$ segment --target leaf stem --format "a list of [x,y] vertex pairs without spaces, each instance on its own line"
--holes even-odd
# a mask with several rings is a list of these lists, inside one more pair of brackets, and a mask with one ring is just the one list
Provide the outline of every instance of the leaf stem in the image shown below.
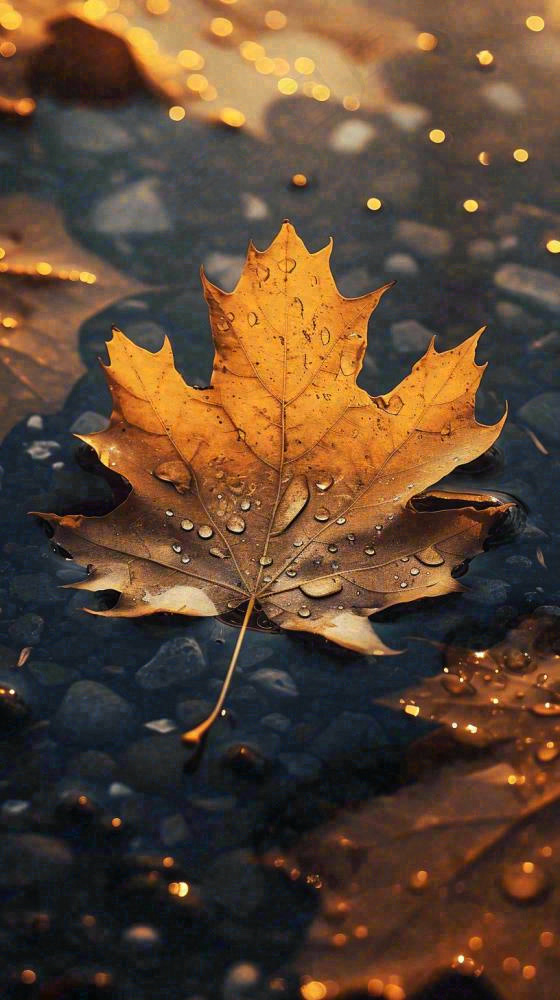
[[224,681],[221,691],[214,708],[208,717],[200,724],[182,735],[182,741],[190,745],[197,745],[215,722],[221,711],[227,695],[235,669],[238,657],[249,621],[255,605],[255,595],[252,595],[248,602],[243,621]]

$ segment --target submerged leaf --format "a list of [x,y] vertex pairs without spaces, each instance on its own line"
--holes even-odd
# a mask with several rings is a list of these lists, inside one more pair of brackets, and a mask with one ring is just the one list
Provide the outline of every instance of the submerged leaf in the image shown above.
[[75,243],[67,234],[58,210],[47,203],[22,194],[0,200],[0,380],[2,403],[0,407],[0,439],[20,419],[32,412],[51,412],[59,408],[74,383],[84,370],[78,351],[78,333],[82,322],[114,301],[139,289],[139,285]]

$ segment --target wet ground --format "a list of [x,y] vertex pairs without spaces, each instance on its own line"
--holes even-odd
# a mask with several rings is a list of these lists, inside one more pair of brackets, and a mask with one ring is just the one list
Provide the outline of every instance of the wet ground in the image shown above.
[[[147,287],[90,318],[80,329],[79,350],[86,371],[57,413],[43,413],[40,405],[12,429],[1,446],[0,710],[2,714],[0,804],[0,968],[3,996],[140,1000],[300,996],[291,962],[318,906],[313,888],[257,862],[273,844],[287,848],[337,812],[400,786],[407,747],[428,728],[374,701],[441,669],[441,642],[480,648],[500,640],[510,626],[539,605],[560,606],[558,502],[560,427],[560,270],[559,132],[554,85],[560,63],[560,33],[554,26],[554,2],[544,12],[495,3],[417,5],[402,2],[382,6],[440,40],[436,49],[396,55],[380,69],[392,96],[383,111],[347,111],[337,102],[282,95],[266,107],[267,138],[191,120],[171,121],[164,106],[143,95],[118,108],[92,109],[45,98],[29,122],[2,124],[2,193],[26,192],[57,205],[74,239]],[[206,384],[213,354],[197,270],[203,261],[211,278],[228,289],[236,282],[248,238],[264,248],[287,216],[313,250],[334,236],[333,268],[342,293],[356,296],[395,277],[398,283],[375,313],[361,383],[371,393],[387,392],[410,369],[434,331],[441,350],[488,324],[478,355],[490,363],[478,398],[480,420],[497,420],[507,399],[510,416],[495,453],[482,467],[458,472],[451,487],[509,493],[527,508],[527,525],[512,541],[489,550],[468,568],[469,593],[400,607],[379,617],[383,641],[406,652],[397,657],[363,658],[309,637],[250,632],[225,717],[217,724],[196,767],[177,736],[199,720],[217,695],[236,633],[218,620],[187,621],[169,616],[118,622],[83,614],[83,606],[103,607],[107,598],[59,588],[80,578],[81,570],[55,553],[29,510],[107,512],[114,504],[113,488],[74,433],[98,429],[111,406],[98,361],[113,322],[144,348],[157,349],[165,331],[171,338],[179,368],[191,383]],[[486,987],[474,981],[432,995],[484,997]],[[547,20],[543,32],[526,28],[525,17],[542,13]],[[475,56],[491,49],[495,62],[484,69]],[[296,172],[309,179],[303,188],[290,182]],[[383,202],[379,211],[366,208],[369,197]]]

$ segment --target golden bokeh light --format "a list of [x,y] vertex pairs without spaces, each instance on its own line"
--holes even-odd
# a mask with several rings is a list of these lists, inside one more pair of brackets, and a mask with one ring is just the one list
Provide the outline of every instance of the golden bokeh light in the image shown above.
[[177,60],[183,68],[191,70],[199,70],[203,68],[205,63],[204,57],[196,51],[191,49],[183,49],[178,53]]
[[39,275],[43,276],[47,276],[51,274],[53,269],[52,265],[45,261],[41,261],[36,264],[36,271]]
[[17,11],[13,9],[9,9],[0,13],[0,26],[6,30],[13,31],[21,27],[23,19],[21,14]]
[[345,110],[350,111],[355,111],[359,109],[360,105],[360,101],[358,97],[354,95],[348,95],[343,98],[343,106]]
[[431,142],[436,144],[440,144],[444,142],[446,138],[446,133],[442,129],[434,128],[428,133],[428,137]]
[[5,41],[0,44],[0,56],[6,58],[10,58],[17,52],[16,45],[12,41]]
[[522,971],[522,975],[524,979],[529,981],[535,979],[537,972],[536,967],[532,965],[524,965]]
[[246,40],[240,43],[239,50],[243,58],[249,61],[255,62],[257,60],[265,56],[265,48],[260,44],[250,40]]
[[478,62],[481,67],[486,67],[491,66],[494,62],[494,56],[490,50],[484,49],[476,53],[476,58]]
[[416,44],[419,49],[423,51],[432,51],[438,46],[438,40],[436,36],[429,32],[422,32],[417,35]]
[[509,974],[517,974],[520,970],[521,966],[519,960],[513,956],[509,956],[504,959],[502,963],[503,971]]
[[266,27],[272,30],[281,30],[287,25],[287,18],[284,13],[276,9],[271,9],[266,12],[264,20]]
[[326,102],[330,97],[331,92],[328,86],[321,84],[313,84],[311,92],[311,96],[316,100],[320,102]]
[[298,84],[296,80],[290,77],[284,77],[279,79],[277,85],[278,89],[282,94],[287,95],[291,95],[295,93],[298,89]]
[[367,988],[369,995],[375,997],[382,997],[384,990],[384,982],[378,978],[373,978],[368,981]]
[[185,118],[186,114],[185,108],[179,105],[176,105],[169,108],[168,114],[170,119],[175,122],[181,121]]
[[189,891],[189,886],[187,882],[181,881],[169,883],[168,888],[169,893],[178,897],[183,898],[188,895]]
[[534,32],[539,32],[543,30],[545,26],[545,21],[541,16],[535,15],[531,15],[526,18],[525,24],[528,29]]
[[486,151],[481,151],[478,155],[477,159],[480,164],[486,166],[490,165],[490,154]]
[[156,16],[159,16],[169,12],[171,4],[170,5],[170,0],[146,0],[146,8],[149,13]]
[[307,186],[308,182],[308,179],[306,175],[302,173],[295,173],[291,179],[291,183],[294,187],[301,188]]
[[303,75],[309,75],[313,73],[315,69],[315,63],[313,59],[303,56],[296,58],[294,65],[294,69],[299,73]]
[[548,948],[552,947],[555,941],[555,933],[548,931],[544,931],[540,934],[539,941],[540,945],[544,948]]
[[268,75],[274,72],[274,60],[268,57],[264,56],[257,59],[255,63],[255,67],[258,72],[264,75]]
[[322,981],[312,980],[300,986],[300,990],[303,1000],[323,1000],[327,995],[327,987]]
[[477,936],[474,936],[469,939],[468,943],[470,951],[479,951],[483,946],[483,941],[481,937]]
[[527,150],[523,148],[518,148],[513,151],[513,157],[516,162],[523,163],[527,162],[529,158],[529,154]]
[[463,208],[466,212],[471,214],[475,212],[479,209],[479,202],[474,199],[466,199],[463,203]]
[[552,238],[546,242],[546,248],[548,252],[552,254],[556,254],[560,253],[560,239]]
[[366,203],[366,207],[371,211],[375,212],[380,211],[383,207],[383,203],[381,199],[374,196],[367,199]]
[[246,120],[245,116],[240,110],[230,107],[223,107],[220,112],[220,119],[222,123],[232,128],[238,128],[244,125]]
[[18,322],[16,318],[12,316],[4,316],[1,321],[1,325],[6,329],[14,329],[18,326]]
[[216,100],[218,96],[218,92],[216,88],[210,83],[206,88],[199,96],[206,102],[210,102]]
[[20,977],[21,982],[26,985],[31,985],[35,983],[37,979],[37,974],[31,969],[27,968],[22,970]]
[[188,76],[187,83],[188,88],[195,93],[201,93],[208,87],[208,80],[203,74],[193,73]]
[[290,73],[290,64],[285,58],[278,57],[273,58],[274,68],[274,73],[279,77],[283,77]]
[[221,17],[216,17],[211,20],[210,27],[211,32],[218,37],[225,38],[232,34],[233,30],[233,24],[229,19]]

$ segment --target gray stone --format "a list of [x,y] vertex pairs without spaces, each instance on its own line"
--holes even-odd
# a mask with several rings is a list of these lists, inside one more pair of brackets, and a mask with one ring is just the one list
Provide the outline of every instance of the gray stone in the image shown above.
[[505,581],[497,579],[483,579],[472,576],[466,582],[467,589],[463,596],[464,600],[477,604],[494,606],[506,603],[508,599],[508,595],[511,588],[509,584]]
[[291,698],[298,697],[299,693],[296,685],[291,676],[285,671],[275,668],[261,668],[251,675],[250,681],[263,689],[273,694]]
[[185,699],[177,705],[176,712],[176,716],[179,723],[186,729],[192,728],[200,723],[210,714],[213,706],[211,702],[201,699]]
[[243,918],[247,917],[263,903],[266,893],[266,880],[257,858],[248,850],[240,849],[220,855],[207,869],[204,884],[209,895],[227,912]]
[[168,718],[160,718],[158,719],[150,720],[144,724],[149,730],[164,734],[174,731],[177,727],[174,721]]
[[357,297],[371,290],[372,282],[368,271],[363,267],[359,267],[345,273],[336,281],[341,294],[347,297]]
[[162,842],[165,846],[172,846],[189,838],[190,832],[183,816],[178,813],[165,817],[160,824],[160,835]]
[[486,84],[481,91],[483,97],[491,104],[499,110],[508,114],[518,114],[525,110],[526,104],[524,97],[518,89],[511,84],[504,82],[497,81]]
[[404,244],[422,257],[433,258],[446,255],[450,252],[453,241],[449,232],[443,229],[411,220],[402,220],[397,225],[395,233],[396,240]]
[[93,411],[88,410],[81,414],[70,427],[71,432],[77,434],[84,435],[96,433],[105,430],[109,425],[109,420],[105,416]]
[[39,431],[43,429],[44,424],[43,417],[38,414],[34,414],[29,417],[25,425],[30,429]]
[[38,440],[26,448],[26,452],[33,460],[43,461],[52,456],[53,452],[59,450],[60,446],[59,442],[52,440]]
[[23,888],[39,883],[43,884],[59,881],[67,877],[73,862],[72,853],[63,841],[34,833],[26,833],[18,835],[5,834],[0,843],[0,888]]
[[230,291],[236,285],[238,280],[245,265],[245,258],[238,255],[227,254],[219,251],[215,251],[208,254],[204,261],[204,269],[207,275],[213,280],[218,281],[225,291]]
[[313,753],[323,760],[332,759],[336,757],[354,757],[362,751],[374,752],[380,741],[380,737],[377,725],[373,718],[365,714],[348,711],[344,711],[330,722],[326,729],[319,735],[312,745]]
[[195,640],[189,637],[177,637],[164,643],[153,657],[136,672],[136,680],[144,689],[155,690],[170,687],[174,685],[184,685],[201,676],[207,667],[199,645]]
[[420,105],[413,103],[400,103],[391,105],[387,113],[389,117],[397,127],[406,132],[413,132],[423,125],[427,123],[430,117],[430,111],[426,108]]
[[499,268],[495,274],[494,281],[497,286],[512,294],[517,295],[532,303],[543,307],[555,313],[560,313],[560,277],[549,272],[516,264],[510,263]]
[[30,573],[18,574],[12,578],[10,585],[10,591],[17,600],[25,604],[30,603],[43,605],[60,603],[66,596],[49,574],[44,572]]
[[122,779],[135,790],[155,794],[161,794],[162,790],[170,788],[177,790],[181,787],[183,768],[187,755],[176,732],[165,735],[151,736],[132,744],[123,755],[121,762]]
[[488,239],[483,238],[479,238],[468,243],[467,248],[467,255],[473,259],[485,262],[494,259],[496,252],[496,247],[494,242]]
[[86,780],[103,782],[110,781],[115,771],[116,765],[112,757],[107,754],[100,751],[90,750],[81,753],[71,760],[68,766],[68,775],[78,776]]
[[129,148],[133,142],[132,136],[116,123],[111,112],[104,113],[86,108],[82,106],[78,108],[57,108],[53,121],[56,132],[63,144],[73,149],[95,154],[106,154],[116,152],[121,152]]
[[354,118],[343,120],[335,126],[328,138],[328,145],[336,152],[344,154],[352,154],[359,153],[365,150],[371,141],[376,135],[376,129],[372,124],[366,121]]
[[37,645],[40,641],[44,626],[44,619],[38,615],[30,613],[22,616],[15,621],[8,629],[8,633],[13,640],[23,646],[32,646]]
[[289,774],[295,778],[302,781],[314,781],[319,775],[323,766],[321,761],[316,757],[310,754],[304,753],[285,753],[279,755],[280,762],[286,767]]
[[255,194],[248,192],[243,192],[241,195],[242,213],[245,218],[251,220],[258,220],[266,218],[270,215],[268,206],[264,200]]
[[418,265],[414,258],[410,255],[405,253],[395,253],[388,256],[384,262],[384,270],[391,274],[398,274],[411,277],[417,275],[419,271]]
[[106,686],[93,681],[86,680],[77,682],[71,685],[57,712],[53,721],[53,728],[56,738],[64,742],[75,743],[89,747],[97,747],[109,744],[116,745],[125,741],[134,729],[134,712],[132,706],[119,695]]
[[50,661],[36,660],[32,657],[26,664],[25,669],[40,685],[46,687],[67,686],[79,679],[79,672],[72,668]]
[[112,235],[129,234],[143,235],[168,232],[172,227],[172,222],[168,212],[158,193],[159,179],[152,177],[148,177],[121,188],[99,200],[92,211],[92,224],[96,231]]
[[420,354],[425,351],[434,334],[433,332],[415,320],[405,320],[392,324],[391,329],[391,335],[394,346],[399,353],[407,353]]
[[518,412],[518,419],[528,425],[539,434],[555,442],[560,442],[560,392],[547,392],[538,395],[524,404]]
[[270,713],[261,719],[261,725],[265,726],[276,732],[282,733],[290,729],[292,724],[289,718],[280,713]]
[[165,336],[165,330],[159,325],[150,321],[141,321],[127,324],[127,336],[137,345],[147,350],[154,352],[159,350],[163,343]]

